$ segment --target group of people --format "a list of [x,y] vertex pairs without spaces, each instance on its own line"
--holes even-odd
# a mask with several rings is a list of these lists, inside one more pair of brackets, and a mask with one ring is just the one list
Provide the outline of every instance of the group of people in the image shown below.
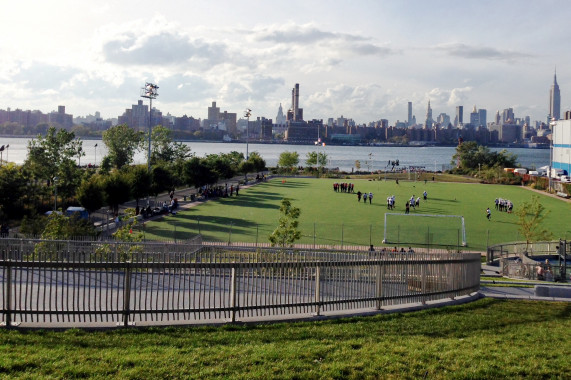
[[206,199],[216,197],[222,197],[226,198],[230,196],[231,197],[235,193],[237,197],[239,194],[240,186],[238,183],[235,187],[232,183],[229,187],[227,183],[225,186],[207,187],[202,188],[199,192],[199,196],[203,196]]
[[495,201],[495,209],[502,212],[512,213],[513,209],[513,203],[509,200],[504,199],[500,198],[496,198]]
[[[401,247],[400,251],[396,246],[392,249],[384,247],[379,251],[382,253],[407,253],[411,254],[414,253],[414,250],[409,246],[407,251],[404,247]],[[375,252],[374,246],[372,245],[370,245],[369,251],[371,252]]]
[[368,192],[361,193],[359,190],[357,193],[358,202],[362,201],[361,200],[362,197],[365,205],[367,203],[367,199],[369,200],[369,204],[372,204],[373,194],[372,192],[366,193]]
[[[405,205],[405,214],[409,214],[410,213],[410,209],[411,207],[415,209],[420,206],[420,197],[416,197],[415,199],[415,195],[412,195],[409,201],[408,199]],[[423,195],[425,200],[427,199],[427,195],[426,190]]]
[[352,183],[334,183],[333,186],[333,190],[336,192],[340,192],[353,193],[354,191],[354,184]]

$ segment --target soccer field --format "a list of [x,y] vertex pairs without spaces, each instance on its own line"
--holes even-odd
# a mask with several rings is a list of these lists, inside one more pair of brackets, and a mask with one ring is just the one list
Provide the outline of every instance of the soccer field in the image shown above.
[[[420,206],[410,210],[410,214],[458,215],[464,217],[468,249],[483,251],[487,245],[520,240],[516,214],[496,211],[494,207],[495,198],[511,199],[516,210],[524,201],[529,201],[535,193],[517,186],[430,182],[386,181],[292,178],[276,178],[241,191],[239,197],[215,199],[182,211],[175,216],[169,216],[160,221],[152,222],[145,227],[146,239],[186,239],[199,232],[206,241],[267,243],[269,235],[278,224],[280,202],[285,197],[290,198],[294,206],[301,208],[300,227],[303,236],[299,243],[337,245],[383,245],[385,212],[405,214],[405,201],[413,196],[421,197]],[[387,230],[392,245],[420,245],[429,243],[433,246],[447,246],[461,244],[460,218],[430,218],[397,216],[389,217]],[[571,206],[562,200],[540,194],[541,202],[550,212],[543,224],[554,233],[553,239],[571,237]],[[358,202],[356,194],[333,192],[333,182],[351,182],[355,184],[354,190],[374,194],[372,203]],[[394,210],[387,210],[386,197],[395,195],[396,202]],[[491,221],[487,220],[485,211],[488,206],[492,211]],[[429,194],[426,202],[421,198],[424,190]]]

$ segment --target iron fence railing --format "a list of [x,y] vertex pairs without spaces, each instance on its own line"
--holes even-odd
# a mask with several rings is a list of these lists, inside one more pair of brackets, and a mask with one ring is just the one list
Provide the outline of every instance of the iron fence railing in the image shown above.
[[380,309],[385,306],[452,298],[479,290],[480,255],[476,253],[432,253],[423,252],[405,253],[350,251],[187,246],[182,248],[175,245],[117,244],[111,247],[95,244],[91,247],[66,247],[67,242],[57,242],[62,246],[44,248],[45,241],[21,242],[3,238],[0,242],[0,274],[2,281],[0,296],[1,320],[8,327],[20,323],[99,325],[110,323],[126,325],[133,323],[168,323],[237,320],[278,315],[317,314],[328,312],[373,308]]

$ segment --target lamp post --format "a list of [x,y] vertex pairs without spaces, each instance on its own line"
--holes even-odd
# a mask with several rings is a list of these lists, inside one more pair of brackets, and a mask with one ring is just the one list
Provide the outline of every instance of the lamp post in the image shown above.
[[56,212],[57,210],[57,184],[59,179],[56,175],[54,178],[53,176],[54,190],[54,210],[52,211]]
[[0,166],[2,166],[3,158],[3,151],[5,150],[5,146],[3,144],[0,148]]
[[10,146],[8,143],[5,148],[6,149],[7,157],[6,162],[8,163],[9,160],[8,155],[8,149]]
[[149,118],[148,141],[148,171],[150,174],[151,164],[151,143],[152,121],[152,100],[158,96],[158,86],[152,83],[146,82],[144,87],[141,90],[141,97],[148,98],[150,102],[149,109]]
[[249,119],[251,115],[251,112],[252,110],[248,108],[248,110],[247,108],[244,115],[247,119],[246,134],[246,160],[250,159],[249,158],[249,145],[248,147],[249,141]]
[[94,146],[95,153],[94,166],[95,168],[97,165],[97,148],[98,146],[97,142]]
[[555,118],[552,118],[552,120],[550,123],[551,131],[550,152],[550,159],[548,177],[548,187],[550,193],[552,190],[552,177],[553,157],[553,145],[555,130],[556,123]]

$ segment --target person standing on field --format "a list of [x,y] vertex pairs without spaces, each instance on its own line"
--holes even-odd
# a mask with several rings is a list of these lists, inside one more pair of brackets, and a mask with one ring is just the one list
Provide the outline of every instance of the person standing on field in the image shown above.
[[487,208],[486,212],[486,216],[489,222],[491,219],[491,212],[489,208]]

